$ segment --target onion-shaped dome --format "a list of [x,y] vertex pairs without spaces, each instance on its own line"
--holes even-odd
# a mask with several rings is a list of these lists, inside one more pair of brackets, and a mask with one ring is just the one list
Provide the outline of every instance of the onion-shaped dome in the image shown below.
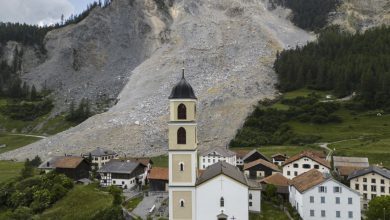
[[184,68],[183,70],[182,77],[180,81],[174,86],[169,97],[169,99],[197,99],[197,97],[196,97],[192,87],[186,80],[184,76]]

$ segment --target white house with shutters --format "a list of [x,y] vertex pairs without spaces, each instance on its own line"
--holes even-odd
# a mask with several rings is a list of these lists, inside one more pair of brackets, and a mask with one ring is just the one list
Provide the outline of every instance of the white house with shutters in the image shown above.
[[207,167],[220,161],[224,161],[234,166],[236,166],[236,161],[237,161],[236,157],[236,153],[225,148],[220,147],[216,147],[201,154],[199,158],[199,168],[203,170],[207,168]]
[[329,174],[322,173],[315,169],[313,169],[292,179],[289,188],[289,203],[296,209],[303,220],[337,219],[344,220],[361,220],[360,197],[358,192],[333,179]]

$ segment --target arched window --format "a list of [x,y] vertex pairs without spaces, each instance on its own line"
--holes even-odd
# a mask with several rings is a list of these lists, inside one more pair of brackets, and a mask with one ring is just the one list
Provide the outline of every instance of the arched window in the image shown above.
[[224,198],[222,196],[220,199],[220,207],[224,207]]
[[184,171],[184,164],[182,163],[179,164],[179,169],[180,171]]
[[186,130],[182,127],[180,127],[177,132],[177,144],[186,144]]
[[252,194],[250,192],[249,197],[249,199],[252,199]]
[[184,200],[180,200],[180,207],[184,207]]
[[178,119],[187,119],[186,115],[187,117],[186,107],[182,102],[178,107]]

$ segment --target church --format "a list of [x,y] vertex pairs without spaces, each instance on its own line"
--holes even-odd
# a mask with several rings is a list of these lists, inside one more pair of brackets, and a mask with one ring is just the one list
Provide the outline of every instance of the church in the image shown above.
[[198,168],[198,150],[196,112],[197,99],[192,87],[184,78],[184,68],[181,79],[174,87],[169,97],[170,113],[168,126],[169,164],[169,220],[249,220],[249,212],[260,212],[261,202],[261,190],[260,185],[247,179],[243,173],[236,167],[223,161],[220,161],[208,167],[204,171],[200,172]]

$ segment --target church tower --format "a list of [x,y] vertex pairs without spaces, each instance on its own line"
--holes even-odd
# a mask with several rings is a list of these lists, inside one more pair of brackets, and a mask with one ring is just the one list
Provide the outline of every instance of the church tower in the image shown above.
[[195,206],[195,186],[197,175],[197,136],[196,109],[197,99],[191,86],[185,79],[183,69],[181,80],[175,85],[169,97],[170,107],[170,120],[168,124],[169,132],[169,191],[169,220],[185,220],[196,219]]

